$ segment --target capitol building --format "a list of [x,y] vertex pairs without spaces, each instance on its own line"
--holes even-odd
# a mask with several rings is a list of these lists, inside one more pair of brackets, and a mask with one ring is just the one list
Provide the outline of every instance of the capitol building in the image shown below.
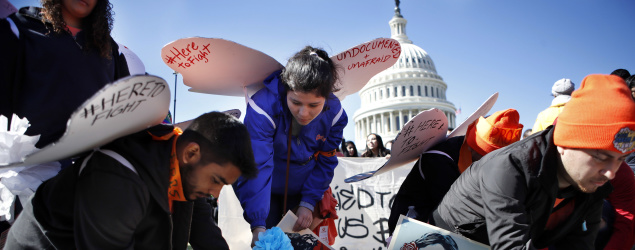
[[382,138],[384,143],[395,138],[405,123],[422,111],[433,108],[437,108],[445,113],[448,119],[448,128],[455,128],[455,115],[456,109],[454,105],[446,99],[447,85],[441,76],[437,74],[435,64],[425,50],[412,43],[406,35],[406,29],[407,20],[402,17],[398,4],[394,16],[389,22],[392,38],[400,42],[401,46],[401,54],[398,60],[394,65],[371,78],[364,88],[359,92],[361,101],[361,108],[354,113],[355,129],[355,141],[360,149],[365,148],[367,134],[374,133],[379,134]]

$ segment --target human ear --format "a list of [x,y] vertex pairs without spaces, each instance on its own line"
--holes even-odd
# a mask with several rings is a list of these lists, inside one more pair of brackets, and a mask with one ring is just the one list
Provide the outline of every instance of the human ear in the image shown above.
[[186,164],[194,164],[198,163],[201,159],[201,156],[200,145],[194,142],[189,142],[186,146],[183,151],[183,162]]

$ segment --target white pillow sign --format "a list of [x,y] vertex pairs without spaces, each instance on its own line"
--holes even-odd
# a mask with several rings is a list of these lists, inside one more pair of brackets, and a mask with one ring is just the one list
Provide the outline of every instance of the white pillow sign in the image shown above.
[[68,122],[65,134],[57,141],[30,155],[27,155],[22,163],[11,165],[20,165],[35,164],[54,161],[67,158],[77,154],[106,144],[118,138],[147,128],[161,123],[168,113],[170,98],[170,91],[166,81],[159,77],[150,75],[138,75],[124,78],[105,86],[82,105],[72,114]]
[[355,182],[363,180],[389,171],[416,160],[420,154],[427,150],[438,143],[446,139],[448,124],[446,115],[440,110],[435,108],[423,111],[408,121],[402,128],[395,140],[391,148],[391,157],[383,166],[376,170],[363,173],[345,179],[345,183]]

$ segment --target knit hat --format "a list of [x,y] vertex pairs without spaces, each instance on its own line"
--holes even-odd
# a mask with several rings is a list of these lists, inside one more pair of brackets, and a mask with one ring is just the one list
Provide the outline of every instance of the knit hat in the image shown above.
[[552,87],[552,95],[556,97],[560,95],[571,95],[575,88],[575,86],[570,79],[563,78],[555,82],[553,86]]
[[580,88],[572,93],[572,97],[558,117],[554,133],[554,145],[572,148],[584,148],[609,150],[621,153],[632,152],[635,148],[635,103],[623,79],[618,76],[610,75],[589,75],[583,80]]
[[484,155],[495,150],[506,146],[514,142],[519,141],[522,133],[523,125],[519,123],[519,113],[514,109],[506,109],[508,110],[499,111],[486,118],[481,117],[473,124],[468,129],[466,139],[469,146],[481,155]]

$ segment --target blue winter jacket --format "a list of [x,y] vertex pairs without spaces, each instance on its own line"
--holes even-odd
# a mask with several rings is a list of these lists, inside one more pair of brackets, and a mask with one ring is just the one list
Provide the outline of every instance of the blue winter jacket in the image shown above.
[[[293,117],[288,108],[286,100],[286,90],[280,79],[281,70],[272,74],[264,81],[265,87],[253,95],[249,101],[244,122],[250,133],[255,160],[259,170],[258,177],[247,180],[240,178],[234,185],[234,190],[245,211],[244,216],[248,223],[253,227],[265,226],[265,222],[269,212],[271,193],[284,195],[287,155],[287,146],[289,127]],[[347,115],[343,109],[339,100],[335,95],[330,94],[326,101],[323,111],[312,121],[304,126],[297,137],[292,136],[288,195],[302,194],[301,203],[312,209],[322,197],[333,177],[334,169],[339,162],[334,154],[329,157],[323,155],[313,156],[317,151],[330,152],[336,149],[341,142],[343,130],[348,121]]]

